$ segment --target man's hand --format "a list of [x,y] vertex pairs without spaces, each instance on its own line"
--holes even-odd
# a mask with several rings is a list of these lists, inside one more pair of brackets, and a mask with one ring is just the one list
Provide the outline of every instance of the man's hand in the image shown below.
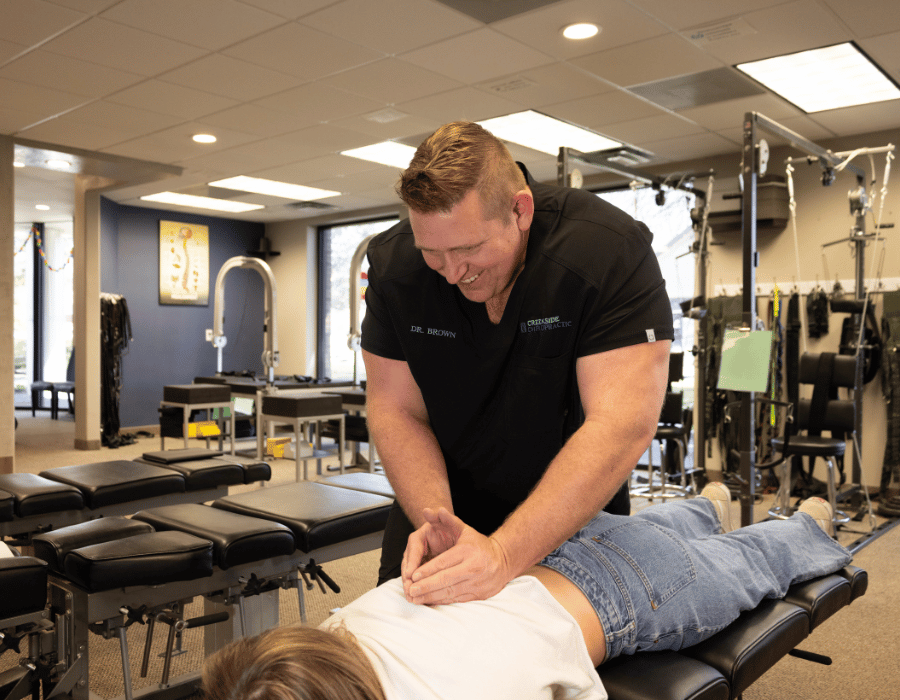
[[435,511],[428,509],[423,511],[426,523],[410,537],[401,569],[404,590],[407,598],[411,603],[434,605],[487,599],[499,592],[513,577],[506,554],[495,539],[482,535],[444,508]]

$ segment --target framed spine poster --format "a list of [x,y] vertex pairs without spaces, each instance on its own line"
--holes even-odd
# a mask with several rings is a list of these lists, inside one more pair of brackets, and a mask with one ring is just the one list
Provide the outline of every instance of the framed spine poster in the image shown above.
[[159,243],[159,304],[164,305],[189,305],[204,306],[208,305],[209,291],[209,231],[208,226],[160,220]]

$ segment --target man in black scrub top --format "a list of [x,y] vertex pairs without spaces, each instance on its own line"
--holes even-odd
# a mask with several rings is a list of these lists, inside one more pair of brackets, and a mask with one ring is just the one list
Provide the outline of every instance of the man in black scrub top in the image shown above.
[[[369,430],[398,499],[385,532],[380,577],[382,581],[402,574],[407,595],[412,602],[432,604],[487,598],[569,538],[609,503],[615,512],[629,512],[627,477],[654,436],[666,387],[673,326],[671,310],[647,227],[590,193],[536,183],[499,140],[476,124],[457,121],[440,128],[419,147],[397,191],[409,208],[409,218],[373,239],[368,248],[367,312],[362,325],[362,349],[367,372],[367,411]],[[442,505],[470,526],[457,542],[444,541],[435,513]]]

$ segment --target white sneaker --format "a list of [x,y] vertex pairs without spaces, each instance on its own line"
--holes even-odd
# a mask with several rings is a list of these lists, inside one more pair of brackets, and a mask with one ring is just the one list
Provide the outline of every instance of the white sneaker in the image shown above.
[[833,516],[833,510],[830,503],[826,500],[818,497],[811,497],[802,502],[798,509],[799,512],[803,512],[811,516],[823,531],[831,537],[834,537]]
[[720,482],[710,482],[704,488],[698,496],[706,498],[713,503],[724,532],[731,532],[733,529],[731,517],[731,493],[727,486]]

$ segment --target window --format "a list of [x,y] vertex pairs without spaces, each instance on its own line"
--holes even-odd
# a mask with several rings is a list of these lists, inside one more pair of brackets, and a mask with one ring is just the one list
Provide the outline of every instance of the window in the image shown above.
[[[328,377],[334,380],[365,380],[365,369],[359,353],[351,351],[348,345],[350,326],[349,296],[351,259],[359,244],[369,236],[383,231],[398,222],[397,217],[392,219],[320,227],[318,232],[319,250],[318,338],[317,373],[319,377]],[[364,258],[362,268],[361,292],[365,290],[365,273],[368,268],[368,261]],[[362,295],[355,301],[359,306],[360,321],[366,311]]]
[[[40,224],[16,224],[14,231],[15,250],[14,263],[14,338],[15,373],[15,405],[21,408],[31,407],[30,385],[35,381],[65,381],[74,338],[73,313],[73,267],[71,263],[73,244],[73,230],[72,221]],[[62,395],[60,409],[66,409],[66,396]],[[44,400],[49,401],[49,392],[45,392]]]
[[653,248],[656,253],[672,305],[675,333],[672,352],[685,352],[684,367],[684,380],[673,389],[684,392],[684,402],[686,406],[693,405],[694,385],[694,369],[693,356],[689,353],[694,345],[694,321],[683,317],[679,303],[694,298],[695,280],[695,255],[685,255],[690,249],[695,236],[690,215],[691,209],[694,205],[695,195],[681,190],[666,190],[664,205],[656,204],[656,191],[650,188],[633,189],[597,193],[600,197],[647,225],[653,235]]

